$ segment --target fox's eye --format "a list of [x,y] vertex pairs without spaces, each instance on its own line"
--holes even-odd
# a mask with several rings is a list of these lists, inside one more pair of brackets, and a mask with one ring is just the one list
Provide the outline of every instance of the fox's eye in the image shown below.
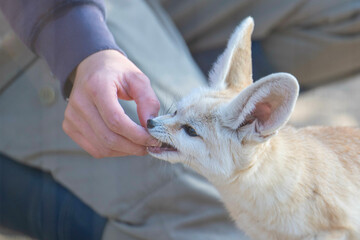
[[177,113],[177,109],[173,114],[172,116],[175,116]]
[[198,135],[195,130],[195,129],[188,125],[183,125],[182,128],[184,129],[185,133],[192,137],[194,137],[198,136]]

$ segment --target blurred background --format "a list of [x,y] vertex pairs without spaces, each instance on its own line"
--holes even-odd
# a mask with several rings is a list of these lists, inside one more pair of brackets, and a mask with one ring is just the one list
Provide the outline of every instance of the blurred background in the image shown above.
[[[312,1],[298,0],[291,1],[281,0],[223,0],[150,0],[145,2],[145,8],[150,9],[155,13],[157,24],[163,28],[171,42],[182,51],[190,63],[194,65],[194,75],[205,80],[212,65],[225,48],[228,39],[235,27],[247,16],[252,16],[255,21],[252,45],[254,80],[275,72],[288,72],[294,75],[300,83],[301,93],[294,112],[289,123],[297,127],[312,125],[347,126],[359,126],[360,122],[360,0],[317,0]],[[121,49],[125,50],[129,58],[139,66],[151,79],[172,78],[176,70],[167,73],[163,76],[159,76],[155,69],[176,69],[181,59],[177,58],[164,62],[166,51],[161,51],[161,46],[149,52],[149,58],[141,57],[140,50],[146,52],[157,39],[134,38],[129,29],[134,25],[142,28],[144,35],[155,31],[154,25],[144,22],[143,15],[136,13],[131,7],[131,0],[120,3],[115,0],[106,2],[108,25]],[[23,45],[2,15],[0,15],[0,95],[6,96],[8,90],[15,86],[17,79],[39,62],[44,65],[39,68],[48,70],[39,58]],[[67,105],[61,94],[59,84],[52,75],[39,72],[30,76],[37,76],[41,81],[30,81],[27,85],[34,89],[34,96],[31,100],[46,108]],[[25,240],[29,238],[0,227],[0,240]],[[2,111],[8,103],[3,96],[0,111],[0,119],[4,116]],[[159,93],[168,92],[166,84],[157,87]],[[1,150],[6,151],[13,146],[0,144]],[[182,82],[178,82],[171,91],[176,92]],[[121,18],[128,16],[136,16],[125,20]],[[186,75],[186,72],[177,72],[178,75]],[[46,135],[46,124],[41,122],[44,129]],[[126,21],[121,27],[116,24]],[[147,44],[138,43],[146,39]]]

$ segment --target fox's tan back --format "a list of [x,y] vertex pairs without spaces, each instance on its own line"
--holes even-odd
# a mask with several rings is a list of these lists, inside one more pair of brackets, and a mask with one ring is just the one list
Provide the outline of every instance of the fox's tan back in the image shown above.
[[[347,171],[347,176],[360,189],[360,129],[352,127],[340,127],[318,126],[312,127],[307,127],[300,130],[305,134],[310,135],[317,139],[329,149],[335,153],[337,157],[337,159],[345,170]],[[359,198],[360,201],[360,195]]]
[[[358,203],[360,194],[360,129],[347,127],[326,127],[316,126],[297,129],[288,126],[281,129],[278,134],[269,141],[266,150],[269,156],[259,171],[260,175],[264,176],[263,169],[278,169],[277,177],[269,177],[264,181],[268,182],[278,190],[272,192],[275,198],[288,196],[284,202],[280,203],[283,215],[279,217],[279,224],[273,225],[279,227],[283,219],[288,219],[288,228],[297,224],[297,233],[289,234],[283,234],[275,229],[266,236],[262,235],[253,239],[360,239],[360,207]],[[272,215],[277,213],[273,208],[262,213]],[[266,190],[259,188],[258,197]],[[252,233],[257,237],[260,233]],[[305,238],[307,231],[309,238]]]
[[[360,129],[352,127],[341,127],[319,126],[314,126],[312,127],[308,127],[301,129],[305,133],[311,135],[318,139],[331,149],[338,155],[340,159],[349,170],[355,170],[360,172],[360,147]],[[352,162],[350,166],[348,164]],[[360,180],[360,173],[359,178]]]

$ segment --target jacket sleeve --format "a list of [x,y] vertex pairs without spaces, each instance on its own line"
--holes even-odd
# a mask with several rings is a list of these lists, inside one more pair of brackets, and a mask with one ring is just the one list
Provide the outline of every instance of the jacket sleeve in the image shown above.
[[83,59],[96,52],[107,49],[115,49],[121,51],[115,41],[105,22],[105,9],[103,0],[38,0],[34,1],[24,0],[0,0],[0,7],[10,24],[23,42],[37,54],[45,59],[54,75],[60,80],[64,95],[67,96],[69,92],[67,80],[70,74]]

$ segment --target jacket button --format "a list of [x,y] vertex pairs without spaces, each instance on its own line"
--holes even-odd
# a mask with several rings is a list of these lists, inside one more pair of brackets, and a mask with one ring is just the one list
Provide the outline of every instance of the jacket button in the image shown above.
[[55,89],[49,86],[45,86],[39,90],[39,95],[40,101],[43,106],[48,106],[52,105],[55,101],[56,97]]

